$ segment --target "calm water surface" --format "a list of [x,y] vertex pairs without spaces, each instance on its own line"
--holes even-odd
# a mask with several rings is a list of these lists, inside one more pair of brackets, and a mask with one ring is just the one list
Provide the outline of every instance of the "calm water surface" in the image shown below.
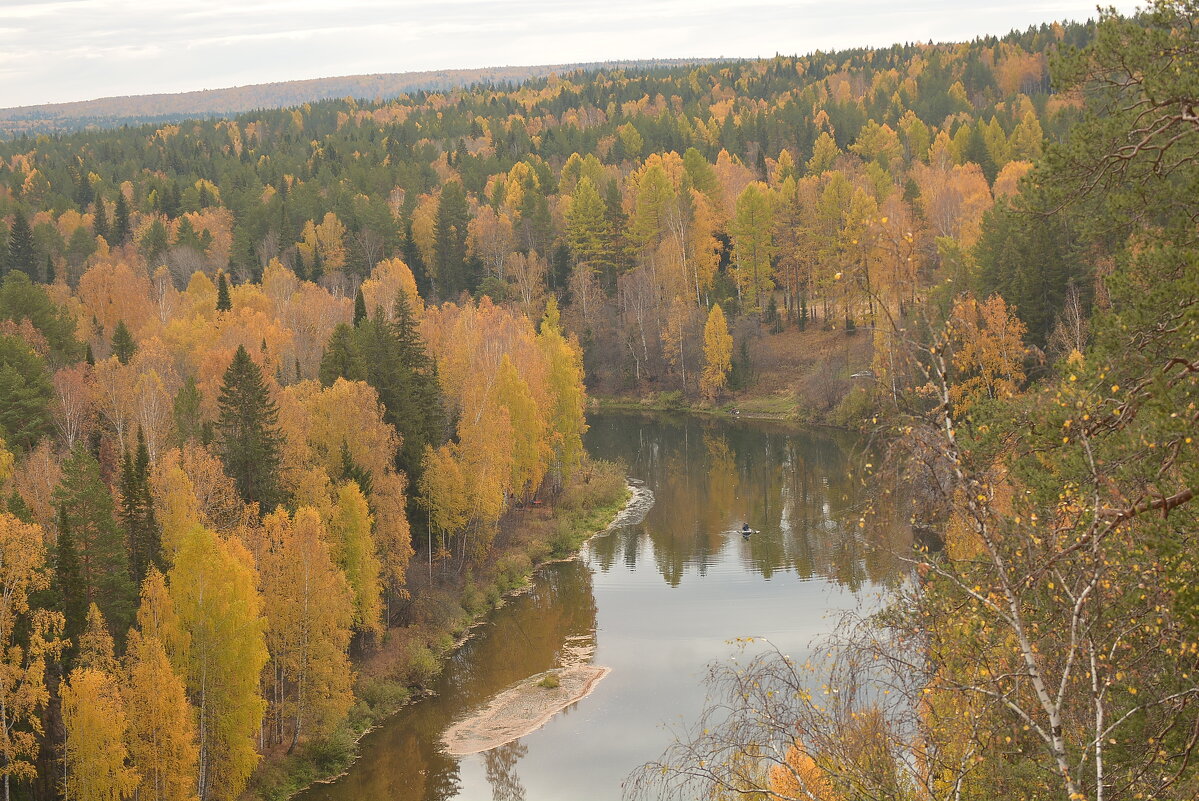
[[[728,422],[609,413],[591,416],[586,445],[593,457],[621,460],[653,490],[657,501],[644,522],[592,540],[579,561],[550,565],[537,575],[533,589],[496,612],[476,637],[458,652],[439,681],[438,696],[415,704],[363,740],[362,757],[345,778],[302,795],[306,801],[438,801],[445,799],[512,801],[600,801],[620,798],[622,780],[638,765],[659,755],[672,740],[672,731],[694,720],[706,697],[702,681],[707,663],[733,655],[732,638],[764,635],[792,656],[803,658],[810,640],[833,626],[833,617],[889,574],[889,560],[862,540],[857,524],[862,489],[849,479],[852,442],[841,437],[762,422]],[[530,735],[492,751],[465,757],[448,756],[439,742],[445,729],[515,682],[560,664],[566,651],[578,645],[594,645],[594,662],[613,669],[591,694]],[[746,521],[761,532],[745,539],[735,531]]]

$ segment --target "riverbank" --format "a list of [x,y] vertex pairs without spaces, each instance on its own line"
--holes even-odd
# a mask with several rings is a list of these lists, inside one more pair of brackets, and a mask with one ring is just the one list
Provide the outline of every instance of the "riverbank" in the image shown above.
[[573,555],[589,537],[607,528],[633,498],[622,466],[606,462],[587,462],[570,480],[552,506],[533,506],[512,510],[503,519],[488,559],[458,569],[444,562],[422,562],[420,553],[409,566],[407,589],[409,597],[398,602],[391,617],[401,623],[390,627],[379,643],[361,644],[355,649],[356,701],[346,724],[324,739],[309,741],[292,754],[268,752],[243,798],[282,801],[311,785],[336,779],[357,759],[360,738],[409,703],[427,696],[444,663],[491,611],[504,604],[506,598],[525,589],[534,571],[544,563]]
[[776,333],[748,338],[749,367],[742,387],[726,391],[714,403],[699,397],[693,386],[686,392],[664,379],[632,388],[603,382],[588,388],[593,408],[600,409],[676,412],[729,418],[781,420],[854,429],[869,417],[871,382],[861,374],[869,373],[873,352],[872,334],[866,329],[850,334],[813,328],[802,331],[795,327]]

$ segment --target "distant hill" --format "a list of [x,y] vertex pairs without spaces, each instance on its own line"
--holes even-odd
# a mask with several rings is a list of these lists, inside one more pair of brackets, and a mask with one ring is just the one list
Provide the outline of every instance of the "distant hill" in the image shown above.
[[234,114],[259,109],[288,107],[321,100],[350,97],[374,101],[385,100],[411,91],[448,89],[476,84],[517,82],[578,69],[633,68],[709,63],[714,59],[658,59],[646,60],[442,70],[345,76],[270,83],[178,93],[109,97],[90,100],[0,109],[0,136],[5,137],[96,128],[110,128],[122,125],[173,121],[193,117]]

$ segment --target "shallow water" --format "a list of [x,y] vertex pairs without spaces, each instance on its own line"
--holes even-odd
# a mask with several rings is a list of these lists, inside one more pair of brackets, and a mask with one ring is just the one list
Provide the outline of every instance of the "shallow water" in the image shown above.
[[[436,800],[554,801],[619,799],[622,780],[640,764],[658,756],[702,708],[706,665],[735,653],[729,639],[764,636],[789,654],[802,659],[812,638],[831,629],[838,612],[851,607],[891,570],[889,560],[862,540],[856,523],[864,499],[851,479],[852,441],[832,433],[815,432],[764,422],[707,420],[609,413],[591,416],[586,446],[593,457],[620,460],[654,493],[654,504],[640,524],[623,526],[590,541],[580,560],[549,565],[537,574],[531,592],[510,600],[452,659],[437,685],[438,696],[412,705],[362,741],[362,758],[341,781],[305,792],[307,801]],[[517,681],[554,667],[578,647],[594,648],[593,661],[612,670],[590,695],[557,715],[539,730],[497,749],[464,757],[447,756],[440,739],[447,728]],[[745,538],[737,531],[745,521],[759,532]]]

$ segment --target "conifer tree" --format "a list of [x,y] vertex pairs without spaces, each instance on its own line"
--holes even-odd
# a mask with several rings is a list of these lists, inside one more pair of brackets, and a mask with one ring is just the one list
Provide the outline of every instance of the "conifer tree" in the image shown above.
[[143,431],[139,426],[137,434],[137,446],[134,452],[126,452],[123,459],[119,486],[120,494],[119,516],[129,549],[131,575],[136,586],[140,586],[151,566],[162,568],[162,556],[161,537],[155,515],[150,483],[150,458]]
[[112,229],[113,245],[121,246],[128,242],[132,234],[129,208],[123,192],[118,192],[114,210]]
[[32,231],[25,216],[18,210],[14,215],[13,222],[9,232],[7,268],[11,270],[20,270],[32,279],[36,274],[37,261]]
[[442,443],[445,424],[445,415],[435,363],[428,354],[407,294],[401,290],[396,297],[390,341],[395,345],[395,359],[400,368],[392,398],[396,408],[392,422],[401,436],[400,467],[411,477],[418,476],[426,445],[436,447]]
[[217,287],[216,311],[220,312],[231,311],[232,307],[228,282],[224,270],[218,274]]
[[111,234],[109,228],[104,202],[102,198],[97,197],[94,205],[93,234],[108,240]]
[[177,393],[173,401],[173,414],[175,427],[176,441],[180,446],[190,441],[201,441],[204,428],[204,422],[202,418],[202,398],[195,377],[189,375]]
[[217,447],[228,474],[234,481],[245,502],[257,503],[264,512],[281,499],[278,481],[278,473],[282,456],[283,436],[278,425],[278,411],[258,365],[254,363],[243,346],[239,347],[225,374],[218,401],[220,413],[217,423]]
[[62,480],[53,493],[54,500],[60,507],[62,520],[71,533],[78,557],[79,579],[87,603],[95,603],[117,631],[125,630],[130,622],[136,592],[130,577],[128,558],[123,537],[115,522],[112,494],[101,478],[99,465],[81,442],[64,463]]
[[54,589],[57,597],[59,609],[64,618],[63,637],[72,642],[77,642],[84,632],[88,603],[81,573],[78,550],[68,517],[63,509],[59,508],[58,535],[55,550],[55,564]]
[[319,378],[322,385],[327,387],[332,385],[339,377],[350,381],[367,380],[368,374],[367,365],[357,341],[355,330],[345,323],[339,323],[332,333],[321,360],[319,371]]
[[470,216],[465,191],[461,183],[457,181],[451,181],[444,186],[438,207],[434,233],[434,271],[441,296],[447,299],[455,297],[462,291],[472,289],[474,281],[467,264],[467,229]]
[[142,236],[138,246],[148,265],[155,265],[160,256],[165,253],[169,245],[169,238],[166,228],[161,219],[156,217],[149,227]]
[[119,320],[114,330],[111,346],[113,354],[122,365],[127,365],[137,349],[136,344],[124,321]]
[[354,302],[353,321],[353,326],[358,327],[368,316],[365,302],[365,298],[360,287],[356,293]]

